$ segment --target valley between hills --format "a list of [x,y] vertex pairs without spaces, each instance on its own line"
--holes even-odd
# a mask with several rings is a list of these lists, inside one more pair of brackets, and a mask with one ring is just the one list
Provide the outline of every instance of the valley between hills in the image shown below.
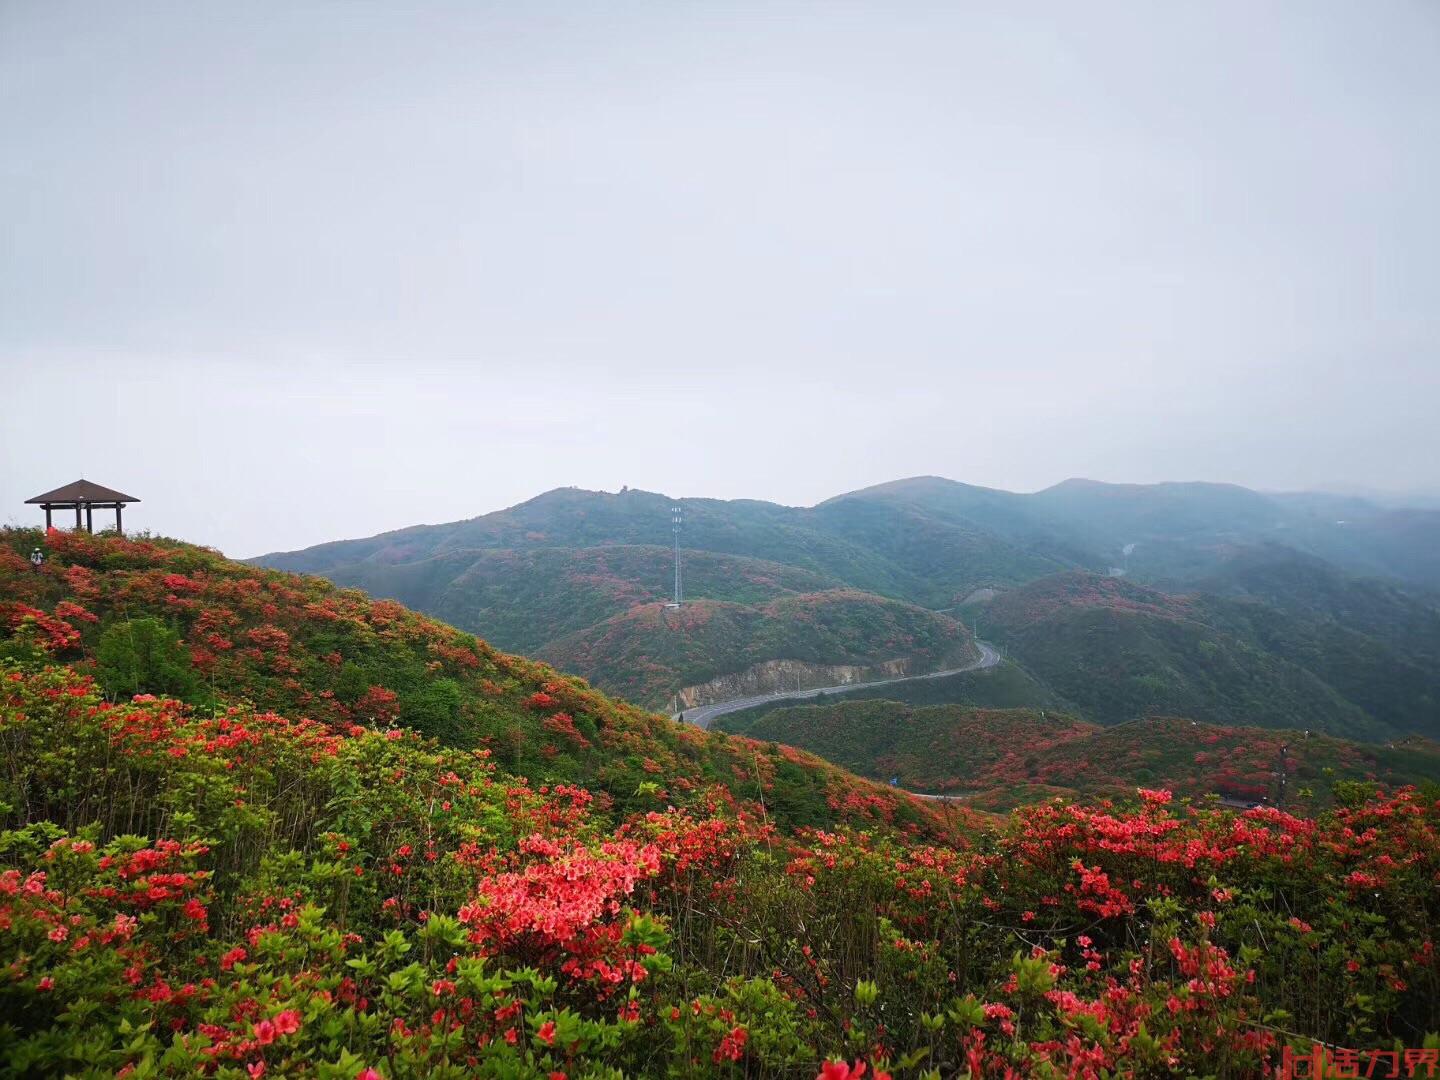
[[602,690],[672,713],[750,697],[958,669],[975,660],[974,628],[1000,648],[1034,693],[1011,696],[1009,705],[1054,704],[1103,725],[1155,714],[1261,727],[1309,729],[1369,741],[1440,734],[1440,512],[1389,510],[1346,497],[1266,494],[1214,484],[1114,485],[1074,480],[1032,496],[918,477],[843,495],[806,509],[752,501],[684,500],[685,607],[666,608],[671,578],[669,496],[631,490],[615,494],[564,488],[483,517],[261,557],[259,565],[308,573],[391,598],[583,677]]

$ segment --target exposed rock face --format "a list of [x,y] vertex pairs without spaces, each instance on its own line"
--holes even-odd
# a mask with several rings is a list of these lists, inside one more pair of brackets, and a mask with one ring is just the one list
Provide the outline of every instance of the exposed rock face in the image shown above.
[[867,665],[828,665],[785,659],[764,661],[738,672],[718,676],[704,683],[682,689],[678,696],[681,710],[743,697],[856,683],[923,673],[911,658],[900,658]]

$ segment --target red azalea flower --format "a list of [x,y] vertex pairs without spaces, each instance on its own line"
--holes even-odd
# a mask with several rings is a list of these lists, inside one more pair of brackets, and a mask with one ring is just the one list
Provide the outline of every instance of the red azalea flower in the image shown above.
[[742,1026],[737,1026],[724,1036],[714,1052],[713,1057],[714,1063],[719,1064],[722,1060],[738,1061],[743,1054],[748,1037],[748,1030]]

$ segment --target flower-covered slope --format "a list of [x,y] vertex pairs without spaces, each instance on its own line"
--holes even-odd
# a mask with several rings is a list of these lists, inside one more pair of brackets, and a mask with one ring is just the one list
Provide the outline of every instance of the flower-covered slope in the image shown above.
[[617,827],[582,788],[509,780],[480,752],[444,748],[399,729],[322,725],[237,706],[202,713],[166,697],[111,704],[86,677],[55,667],[0,673],[0,996],[0,1076],[401,1078],[691,1076],[1043,1077],[1273,1076],[1286,1047],[1307,1052],[1314,1038],[1357,1050],[1435,1045],[1440,993],[1433,932],[1440,919],[1440,806],[1403,791],[1305,820],[1267,809],[1240,814],[1179,808],[1155,791],[1131,805],[1034,807],[962,848],[852,830],[783,833],[729,805],[635,813]]
[[[403,725],[456,747],[487,749],[501,768],[537,781],[585,783],[617,812],[697,799],[717,785],[739,800],[763,802],[782,824],[832,824],[844,820],[883,820],[904,826],[932,828],[938,824],[931,810],[813,757],[685,727],[602,694],[542,664],[500,652],[477,638],[388,602],[314,578],[248,567],[194,545],[52,531],[0,530],[0,656],[55,659],[97,676],[102,688],[118,698],[138,692],[166,693],[206,708],[238,702],[327,725]],[[27,559],[37,545],[47,557],[38,571]]]

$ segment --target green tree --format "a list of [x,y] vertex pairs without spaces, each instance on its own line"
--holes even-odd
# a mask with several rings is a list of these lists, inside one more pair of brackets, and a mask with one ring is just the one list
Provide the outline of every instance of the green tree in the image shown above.
[[110,695],[128,696],[140,693],[164,694],[192,701],[198,684],[187,652],[178,632],[153,617],[116,622],[104,631],[97,646],[98,676],[101,684]]
[[462,687],[455,680],[448,678],[437,678],[401,696],[401,721],[428,736],[436,737],[452,745],[466,746],[473,745],[473,735],[461,721]]
[[362,667],[351,661],[345,660],[340,667],[334,688],[336,699],[348,705],[353,705],[359,700],[374,682]]
[[1364,805],[1366,801],[1375,797],[1379,790],[1380,785],[1372,781],[1337,779],[1332,784],[1332,792],[1337,806],[1351,809]]
[[0,641],[0,660],[12,660],[24,663],[36,663],[43,662],[47,655],[39,643],[37,633],[33,623],[28,621],[22,623],[8,640]]

